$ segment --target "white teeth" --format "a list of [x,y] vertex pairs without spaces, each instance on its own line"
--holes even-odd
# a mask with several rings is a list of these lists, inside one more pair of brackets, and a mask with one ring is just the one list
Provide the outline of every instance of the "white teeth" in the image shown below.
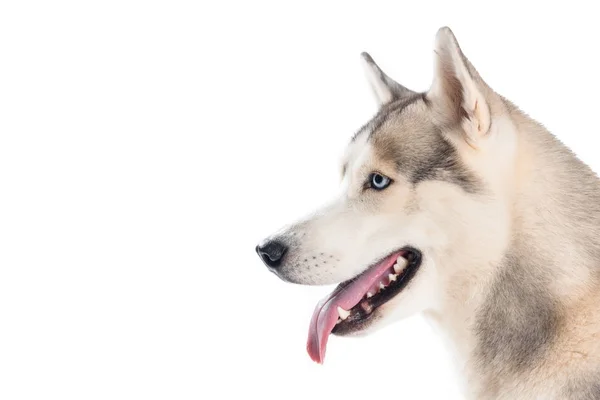
[[383,283],[380,282],[379,286],[380,290],[381,290],[385,289],[385,285],[384,287]]
[[374,295],[370,292],[367,292],[366,297],[369,298],[373,296]]
[[397,277],[397,275],[393,274],[389,274],[389,276],[388,277],[390,282],[395,281]]
[[400,273],[406,266],[407,264],[407,260],[402,257],[398,257],[397,261],[396,262],[393,267],[396,274]]
[[339,316],[342,319],[340,320],[345,320],[350,314],[350,312],[346,310],[345,310],[339,306],[338,305],[337,309]]

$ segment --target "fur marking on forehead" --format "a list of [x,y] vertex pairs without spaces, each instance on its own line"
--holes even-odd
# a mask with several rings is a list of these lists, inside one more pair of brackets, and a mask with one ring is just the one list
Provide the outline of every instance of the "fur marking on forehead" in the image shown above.
[[354,142],[362,133],[369,132],[369,139],[386,121],[391,115],[398,115],[408,106],[419,100],[426,102],[425,94],[420,93],[408,98],[403,98],[388,104],[383,105],[376,115],[368,122],[360,128],[352,138],[350,142]]
[[409,100],[395,103],[384,113],[375,117],[367,139],[373,148],[374,154],[378,159],[395,165],[398,172],[406,176],[411,183],[416,186],[419,182],[436,180],[455,184],[468,193],[472,194],[484,192],[484,186],[477,174],[466,166],[454,145],[445,137],[440,128],[427,118],[427,115],[408,117],[404,119],[399,115],[408,105],[413,104],[422,97],[415,97]]

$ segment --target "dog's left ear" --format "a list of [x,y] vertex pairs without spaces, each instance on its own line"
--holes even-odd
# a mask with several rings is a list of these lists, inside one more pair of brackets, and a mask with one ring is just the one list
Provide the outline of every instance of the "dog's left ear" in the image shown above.
[[382,105],[411,95],[415,95],[416,93],[401,85],[386,75],[379,67],[368,53],[364,52],[361,54],[362,60],[362,64],[371,87],[379,104]]
[[489,104],[485,96],[487,86],[478,73],[462,52],[454,35],[447,26],[439,30],[436,36],[435,51],[435,63],[434,80],[432,86],[427,94],[427,98],[433,103],[435,108],[439,111],[442,121],[449,126],[460,126],[467,135],[467,140],[474,141],[483,136],[488,132],[491,122],[491,116]]

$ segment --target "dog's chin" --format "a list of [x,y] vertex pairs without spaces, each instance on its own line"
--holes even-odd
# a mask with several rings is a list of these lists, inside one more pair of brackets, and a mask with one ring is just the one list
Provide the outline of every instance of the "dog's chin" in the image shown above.
[[[340,318],[331,333],[338,336],[365,336],[377,330],[379,325],[385,325],[383,320],[388,317],[389,312],[384,305],[386,305],[403,291],[418,272],[422,262],[422,254],[419,250],[412,247],[406,247],[399,251],[404,253],[404,258],[408,261],[406,267],[396,275],[393,280],[387,279],[385,286],[380,288],[376,293],[367,293],[358,304],[348,310],[349,314],[344,319]],[[361,277],[362,274],[347,281],[341,283],[336,290],[342,291],[347,286]]]
[[367,336],[378,330],[382,324],[382,320],[386,317],[384,312],[378,308],[372,312],[367,318],[362,321],[358,321],[351,324],[345,324],[341,326],[336,326],[332,332],[332,335],[344,337],[354,337],[358,338]]

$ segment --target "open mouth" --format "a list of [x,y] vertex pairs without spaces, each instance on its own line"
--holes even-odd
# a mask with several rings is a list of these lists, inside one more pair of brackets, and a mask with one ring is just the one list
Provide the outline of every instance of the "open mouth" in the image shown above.
[[318,303],[314,311],[310,325],[307,346],[307,350],[312,360],[318,363],[323,363],[327,341],[330,334],[345,334],[362,329],[373,315],[375,310],[390,300],[402,291],[415,274],[421,263],[421,253],[414,248],[406,247],[387,256],[370,267],[359,275],[347,281],[343,282],[329,295]]

